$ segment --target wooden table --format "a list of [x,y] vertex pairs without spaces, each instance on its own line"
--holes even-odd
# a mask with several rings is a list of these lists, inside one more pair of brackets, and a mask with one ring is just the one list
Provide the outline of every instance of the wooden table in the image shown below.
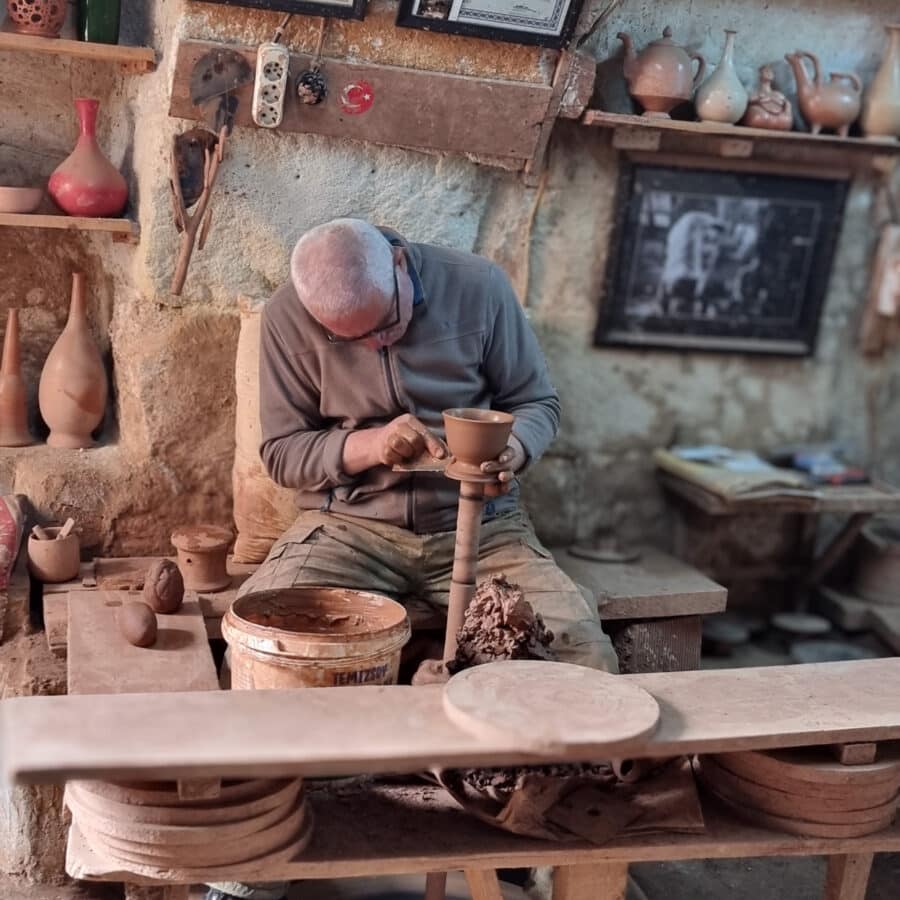
[[700,663],[702,615],[724,612],[727,601],[727,590],[683,561],[652,547],[642,547],[638,558],[632,562],[616,563],[598,562],[574,556],[561,547],[553,551],[557,563],[564,572],[593,595],[605,631],[610,635],[617,653],[621,672],[627,673],[697,669]]
[[[715,518],[767,514],[774,517],[795,514],[803,517],[801,559],[798,568],[775,566],[767,575],[798,579],[801,588],[803,605],[810,590],[822,582],[851,546],[867,521],[874,515],[900,512],[900,490],[883,483],[835,486],[823,485],[810,492],[774,492],[769,496],[725,498],[692,482],[665,471],[658,471],[657,476],[662,486],[681,503],[703,515],[700,527],[712,532],[717,528]],[[820,550],[815,550],[819,518],[824,515],[835,515],[845,517],[843,526]],[[692,538],[679,529],[677,554],[707,569],[693,552]],[[728,573],[713,573],[725,579]]]

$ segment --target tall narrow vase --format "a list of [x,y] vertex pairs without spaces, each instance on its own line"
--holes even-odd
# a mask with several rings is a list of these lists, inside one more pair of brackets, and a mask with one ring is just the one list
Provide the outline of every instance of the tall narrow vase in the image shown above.
[[871,137],[900,137],[900,23],[886,26],[889,39],[887,52],[878,71],[867,92],[860,125],[865,135]]
[[128,191],[124,178],[102,153],[96,139],[96,122],[99,105],[97,99],[77,98],[75,104],[80,124],[80,134],[74,150],[51,175],[48,185],[48,192],[54,201],[69,215],[94,217],[119,216],[123,211],[127,201]]
[[7,325],[4,340],[2,362],[0,366],[0,446],[9,447],[26,446],[34,442],[27,425],[26,398],[26,388],[21,373],[21,357],[18,320],[18,309],[13,308],[8,311]]
[[106,373],[100,353],[89,327],[86,314],[84,274],[74,272],[70,310],[66,326],[49,354],[42,371],[39,388],[39,405],[41,414],[51,431],[46,443],[54,447],[85,448],[93,445],[92,433],[100,424],[104,416],[108,390]]
[[78,39],[85,41],[112,44],[117,44],[119,39],[120,14],[121,0],[78,0]]
[[721,59],[714,72],[698,89],[695,98],[695,107],[700,120],[731,124],[737,123],[745,113],[749,98],[746,90],[737,75],[733,61],[735,31],[726,29],[726,42]]

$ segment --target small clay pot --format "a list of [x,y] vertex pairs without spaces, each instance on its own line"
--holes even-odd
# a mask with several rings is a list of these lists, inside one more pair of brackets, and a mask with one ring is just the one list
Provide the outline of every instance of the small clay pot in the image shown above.
[[458,469],[470,470],[474,474],[480,473],[480,465],[484,462],[495,459],[506,447],[515,417],[508,413],[486,409],[474,408],[454,408],[443,411],[443,417],[448,447],[453,456]]
[[141,601],[128,601],[122,605],[117,614],[117,621],[119,629],[127,641],[135,646],[145,648],[153,645],[157,639],[158,628],[156,616],[153,610],[145,603]]
[[178,567],[182,575],[185,588],[201,592],[215,592],[226,588],[232,583],[226,568],[227,552],[233,540],[233,533],[228,529],[213,525],[198,525],[178,529],[171,534],[171,541],[177,552]]
[[80,546],[78,536],[72,532],[63,538],[57,540],[56,535],[60,532],[60,527],[46,527],[42,529],[50,536],[51,540],[41,540],[32,535],[28,538],[28,565],[32,576],[43,583],[58,583],[68,581],[78,576],[80,569]]
[[65,21],[67,10],[67,3],[63,0],[7,0],[8,17],[12,30],[18,33],[54,38],[58,37]]
[[143,600],[154,612],[164,614],[172,614],[178,611],[182,604],[185,587],[183,578],[180,571],[175,563],[168,559],[163,559],[155,562],[150,566],[146,574],[142,594]]

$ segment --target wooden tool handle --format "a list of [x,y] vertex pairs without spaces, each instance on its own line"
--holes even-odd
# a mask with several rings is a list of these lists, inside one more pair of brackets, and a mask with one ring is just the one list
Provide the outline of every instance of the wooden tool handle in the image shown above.
[[51,540],[50,535],[39,525],[33,525],[32,532],[33,536],[39,540]]
[[75,525],[75,522],[73,518],[69,517],[61,528],[57,534],[56,539],[58,540],[66,538],[71,532]]

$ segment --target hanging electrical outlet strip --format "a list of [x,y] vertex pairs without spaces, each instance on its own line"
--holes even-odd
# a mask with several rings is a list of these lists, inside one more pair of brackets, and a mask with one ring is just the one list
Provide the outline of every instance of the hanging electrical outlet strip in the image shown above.
[[257,56],[257,62],[251,112],[253,120],[259,127],[274,128],[279,126],[282,120],[284,103],[286,94],[290,59],[288,49],[279,43],[270,42],[259,45]]

